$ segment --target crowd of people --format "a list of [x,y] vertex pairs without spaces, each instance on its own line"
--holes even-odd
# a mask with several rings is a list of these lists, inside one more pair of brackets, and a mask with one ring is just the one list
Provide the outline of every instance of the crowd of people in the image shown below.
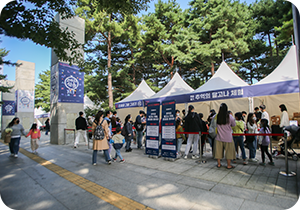
[[[235,168],[231,163],[237,163],[237,160],[242,159],[242,163],[247,166],[248,162],[257,162],[256,152],[259,147],[261,151],[261,165],[266,165],[265,160],[265,154],[269,159],[268,164],[274,165],[272,156],[268,151],[270,140],[269,136],[254,136],[256,135],[245,136],[244,133],[254,134],[258,133],[271,134],[270,118],[265,105],[259,107],[255,107],[254,112],[248,114],[244,111],[238,112],[233,114],[228,108],[226,104],[222,103],[219,108],[218,114],[212,109],[206,121],[203,120],[203,113],[196,113],[193,105],[189,105],[187,115],[183,109],[180,116],[180,111],[176,109],[176,133],[176,138],[177,142],[176,146],[177,158],[187,159],[189,154],[192,153],[191,159],[199,158],[203,153],[203,148],[206,142],[210,143],[213,158],[217,160],[217,168],[221,167],[221,159],[225,158],[227,162],[227,169]],[[104,151],[106,163],[110,164],[119,157],[121,163],[126,162],[121,154],[121,148],[125,145],[125,152],[132,152],[132,141],[137,145],[137,149],[142,149],[145,143],[146,127],[146,116],[145,112],[141,110],[133,123],[131,114],[127,115],[123,124],[117,116],[117,112],[105,111],[98,111],[95,116],[89,116],[87,121],[82,111],[79,112],[79,117],[75,120],[75,124],[77,133],[74,143],[74,148],[78,147],[79,140],[82,138],[88,145],[87,130],[91,125],[91,137],[93,140],[93,147],[92,164],[97,165],[97,151]],[[21,135],[26,137],[31,136],[31,144],[32,152],[36,153],[39,146],[40,132],[35,123],[31,127],[30,131],[26,134],[23,127],[20,123],[20,119],[16,117],[8,124],[6,132],[11,136],[9,145],[11,156],[18,157],[18,154]],[[279,107],[282,112],[280,126],[281,129],[289,125],[289,119],[286,106],[282,103]],[[186,146],[184,151],[181,150],[182,144],[186,141]],[[248,157],[246,153],[246,145],[249,150]],[[115,151],[115,155],[112,154],[112,147]],[[189,134],[189,132],[198,133],[200,134]],[[49,132],[47,128],[46,135]]]

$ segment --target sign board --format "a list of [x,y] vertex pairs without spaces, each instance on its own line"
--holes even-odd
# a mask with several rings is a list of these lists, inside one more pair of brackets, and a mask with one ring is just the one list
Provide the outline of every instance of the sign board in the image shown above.
[[162,129],[162,149],[161,153],[162,157],[172,158],[176,158],[176,144],[177,146],[176,137],[176,130],[175,113],[175,109],[176,103],[173,99],[173,101],[164,101],[162,104],[162,123],[161,121]]
[[3,101],[2,108],[2,114],[3,116],[8,115],[15,115],[15,101]]
[[147,107],[147,111],[146,128],[146,154],[156,156],[160,155],[159,154],[159,122],[160,108],[160,104],[159,102],[155,102],[153,103],[149,103]]
[[17,111],[18,112],[34,112],[34,91],[24,90],[17,90],[16,93]]

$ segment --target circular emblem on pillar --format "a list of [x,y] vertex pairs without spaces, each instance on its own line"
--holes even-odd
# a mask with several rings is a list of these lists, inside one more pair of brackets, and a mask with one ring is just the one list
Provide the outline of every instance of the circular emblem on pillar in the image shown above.
[[13,106],[9,104],[5,106],[5,111],[8,113],[12,111],[13,110]]
[[73,76],[72,75],[68,77],[67,77],[64,82],[64,83],[67,89],[68,88],[70,90],[75,90],[77,89],[79,85],[79,81]]
[[29,99],[26,95],[25,97],[22,97],[21,100],[20,100],[23,105],[29,105],[30,101],[30,97]]

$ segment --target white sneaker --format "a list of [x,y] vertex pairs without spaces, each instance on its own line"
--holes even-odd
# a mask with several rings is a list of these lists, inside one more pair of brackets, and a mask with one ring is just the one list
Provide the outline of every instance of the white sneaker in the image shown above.
[[18,154],[15,154],[14,157],[17,158],[18,156]]
[[187,155],[183,155],[185,156],[182,158],[187,159]]
[[94,163],[93,163],[94,166],[98,164]]
[[200,157],[198,155],[194,155],[193,154],[192,159],[196,159]]

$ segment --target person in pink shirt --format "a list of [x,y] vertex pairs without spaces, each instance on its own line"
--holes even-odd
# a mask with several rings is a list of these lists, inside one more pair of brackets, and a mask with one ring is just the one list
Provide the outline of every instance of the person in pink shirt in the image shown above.
[[37,127],[37,124],[35,123],[33,123],[29,132],[26,136],[26,137],[31,136],[31,145],[32,153],[37,153],[37,150],[39,146],[38,140],[39,142],[41,135],[40,131]]
[[214,154],[214,158],[217,159],[218,164],[217,167],[220,168],[221,166],[220,160],[224,157],[224,149],[225,151],[225,158],[227,161],[227,169],[231,169],[235,168],[235,167],[231,165],[231,160],[236,158],[235,157],[235,148],[232,135],[232,129],[236,124],[235,120],[232,115],[229,114],[227,105],[223,102],[220,106],[218,114],[214,117],[214,120],[216,120],[217,134],[216,138],[215,139]]

